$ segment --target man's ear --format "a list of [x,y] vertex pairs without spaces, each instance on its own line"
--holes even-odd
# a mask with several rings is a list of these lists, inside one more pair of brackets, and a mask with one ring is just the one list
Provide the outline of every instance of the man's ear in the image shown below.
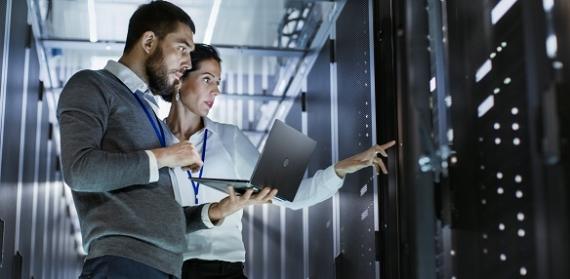
[[151,54],[157,46],[158,44],[158,39],[155,33],[151,31],[146,31],[148,32],[143,33],[140,43],[142,48],[146,54]]

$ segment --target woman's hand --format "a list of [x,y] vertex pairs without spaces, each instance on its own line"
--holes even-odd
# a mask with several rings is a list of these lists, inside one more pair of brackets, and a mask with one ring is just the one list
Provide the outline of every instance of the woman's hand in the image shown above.
[[380,145],[376,145],[361,153],[355,155],[343,160],[338,162],[335,166],[335,170],[338,176],[342,178],[347,174],[352,173],[369,166],[373,166],[379,171],[381,170],[384,174],[388,174],[387,169],[381,157],[378,156],[388,157],[386,150],[395,145],[396,141],[391,141]]
[[253,194],[253,189],[249,189],[242,195],[237,195],[232,187],[228,187],[229,191],[229,196],[221,200],[220,202],[212,204],[209,209],[209,216],[211,221],[215,223],[239,210],[249,206],[259,204],[270,203],[277,193],[277,189],[273,189],[269,187],[264,187],[258,194]]

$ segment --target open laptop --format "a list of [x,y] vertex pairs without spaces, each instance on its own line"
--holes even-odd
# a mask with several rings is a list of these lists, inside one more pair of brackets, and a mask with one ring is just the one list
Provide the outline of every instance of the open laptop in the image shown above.
[[274,124],[270,132],[263,151],[260,156],[250,180],[206,178],[192,178],[192,180],[199,183],[227,193],[229,186],[232,186],[237,193],[243,194],[248,189],[252,189],[257,192],[266,185],[279,190],[274,199],[284,201],[292,201],[296,195],[299,185],[302,180],[310,158],[316,146],[316,141],[315,141],[279,120],[275,120]]

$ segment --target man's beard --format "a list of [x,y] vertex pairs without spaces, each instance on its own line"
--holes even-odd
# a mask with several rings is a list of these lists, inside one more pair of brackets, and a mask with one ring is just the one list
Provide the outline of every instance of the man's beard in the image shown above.
[[166,100],[170,100],[175,93],[177,88],[177,82],[170,84],[168,82],[168,73],[167,69],[165,69],[163,53],[161,47],[158,48],[148,59],[145,64],[145,68],[148,78],[148,85],[151,91],[156,95],[160,95]]

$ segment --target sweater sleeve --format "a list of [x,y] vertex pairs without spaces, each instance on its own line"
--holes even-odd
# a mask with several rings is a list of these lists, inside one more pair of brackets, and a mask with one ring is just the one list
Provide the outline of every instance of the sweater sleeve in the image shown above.
[[57,114],[60,126],[62,163],[64,179],[69,186],[75,191],[86,192],[105,192],[120,189],[132,185],[149,183],[149,159],[144,150],[119,153],[102,150],[101,142],[106,132],[110,111],[110,102],[109,97],[104,95],[97,82],[92,71],[81,71],[73,76],[65,86],[59,100]]

